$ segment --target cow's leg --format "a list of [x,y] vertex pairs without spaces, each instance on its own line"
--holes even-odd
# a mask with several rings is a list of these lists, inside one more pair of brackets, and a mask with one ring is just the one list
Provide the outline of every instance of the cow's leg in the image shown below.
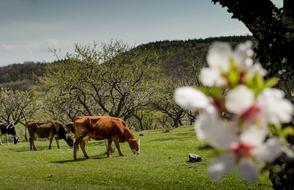
[[114,139],[114,140],[116,147],[118,150],[120,156],[124,156],[121,151],[120,149],[119,140],[120,139]]
[[19,140],[18,136],[14,135],[13,138],[14,144],[16,144],[20,141]]
[[[105,139],[105,144],[106,150],[104,154],[106,154],[107,155],[109,147],[108,149],[109,144],[108,146],[109,142],[108,143],[109,139],[108,141],[106,140]],[[110,148],[109,154],[113,154],[115,150],[114,147],[114,145],[113,147],[111,142],[110,145],[111,143]],[[111,141],[112,141],[112,140],[111,139]]]
[[82,139],[81,138],[80,145],[80,146],[85,157],[87,160],[89,158],[86,152],[85,148],[85,144],[86,144],[84,140]]
[[9,144],[9,138],[7,132],[6,135],[6,143]]
[[78,139],[77,137],[74,143],[74,146],[73,155],[75,161],[77,159],[76,155],[78,148],[79,145],[81,140],[82,140],[82,137],[79,137]]
[[30,135],[29,139],[30,145],[30,150],[35,150],[36,152],[36,148],[34,144],[34,140]]
[[112,140],[113,139],[108,139],[108,144],[107,151],[106,152],[108,158],[110,156],[112,147],[111,148]]
[[57,149],[60,149],[59,142],[57,137],[55,137],[55,140],[57,145]]
[[2,135],[0,135],[0,146],[2,143],[2,138],[1,140]]
[[53,140],[53,137],[50,137],[49,140],[49,145],[48,149],[51,149],[51,145]]

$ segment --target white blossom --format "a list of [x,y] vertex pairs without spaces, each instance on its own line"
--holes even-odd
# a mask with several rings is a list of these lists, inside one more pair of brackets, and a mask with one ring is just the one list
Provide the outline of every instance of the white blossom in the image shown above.
[[257,63],[255,64],[251,67],[249,68],[248,73],[249,75],[253,75],[258,74],[263,77],[267,74],[267,72],[262,66],[260,63]]
[[215,85],[216,86],[224,86],[226,84],[226,80],[223,76],[222,78],[221,72],[219,72],[219,70],[211,68],[203,68],[200,72],[200,77],[199,77],[202,84],[206,86],[210,86],[210,87]]
[[[208,144],[222,153],[221,155],[213,160],[209,166],[208,173],[214,180],[218,180],[223,176],[229,172],[236,166],[238,175],[243,179],[247,181],[253,181],[258,179],[261,165],[272,162],[278,158],[283,151],[292,157],[294,157],[293,151],[283,149],[281,141],[278,137],[267,138],[269,133],[268,124],[277,124],[290,122],[293,116],[294,108],[290,101],[284,99],[284,92],[280,90],[269,88],[263,89],[264,87],[253,89],[251,84],[247,86],[246,80],[256,76],[264,77],[266,72],[259,63],[254,64],[253,58],[254,54],[251,41],[239,44],[233,51],[228,43],[219,42],[213,43],[208,52],[207,57],[207,62],[209,67],[202,69],[200,73],[200,80],[203,85],[210,87],[228,87],[230,91],[225,91],[225,97],[218,97],[218,93],[209,97],[197,90],[191,87],[184,87],[176,89],[174,96],[176,103],[183,108],[194,111],[199,109],[200,113],[195,123],[195,129],[197,138],[204,141]],[[225,120],[222,116],[228,116]]]
[[182,87],[176,89],[174,95],[174,99],[177,104],[181,107],[188,110],[192,110],[194,111],[198,109],[202,109],[208,106],[209,104],[209,100],[207,96],[200,91],[192,87]]
[[201,70],[200,75],[200,80],[203,85],[211,87],[212,86],[219,86],[219,87],[227,85],[228,82],[224,75],[229,72],[232,67],[236,68],[240,75],[240,80],[244,80],[244,75],[254,75],[258,74],[262,76],[266,76],[266,70],[264,70],[260,64],[254,64],[253,58],[254,52],[252,48],[252,41],[247,41],[240,44],[233,50],[229,44],[224,42],[217,42],[213,43],[209,49],[207,56],[207,62],[209,67]]
[[276,89],[269,88],[264,90],[258,95],[256,100],[255,100],[253,91],[243,85],[241,85],[228,92],[226,97],[225,102],[226,109],[232,113],[237,114],[246,119],[254,118],[258,118],[261,122],[277,124],[282,123],[286,123],[291,121],[294,109],[290,101],[284,98],[284,92],[280,90]]
[[258,179],[260,172],[256,166],[252,159],[248,158],[244,158],[239,161],[238,170],[238,175],[243,179],[250,182],[252,181],[256,181]]
[[239,71],[246,71],[253,65],[253,61],[252,57],[254,54],[253,50],[252,49],[252,45],[253,45],[251,41],[247,41],[243,43],[240,43],[236,48],[233,53],[233,59],[234,59]]
[[221,149],[226,149],[230,147],[232,142],[237,141],[238,140],[234,131],[228,127],[226,123],[219,118],[216,111],[213,107],[209,107],[209,109],[207,109],[199,115],[198,119],[196,120],[195,127],[196,133],[199,139],[204,140],[209,144],[213,146],[214,147]]
[[211,68],[215,69],[221,72],[225,72],[229,71],[230,67],[229,63],[233,53],[231,47],[228,43],[220,42],[214,42],[210,47],[207,56],[207,62],[210,67]]
[[285,99],[284,98],[284,92],[280,90],[276,89],[272,89],[268,88],[261,92],[259,96],[257,98],[257,105],[262,108],[262,114],[265,120],[271,123],[277,124],[290,122],[292,118],[294,109],[293,106],[289,100]]
[[226,108],[229,111],[236,114],[241,114],[251,107],[254,102],[254,93],[250,89],[243,85],[241,85],[228,92],[225,102]]
[[272,138],[264,142],[268,131],[263,127],[251,126],[247,128],[239,135],[236,131],[232,129],[229,122],[224,122],[219,118],[215,111],[211,110],[202,113],[197,120],[195,128],[201,133],[203,139],[210,145],[224,152],[224,154],[213,160],[208,170],[209,175],[216,181],[231,170],[234,163],[237,163],[238,173],[243,180],[252,181],[257,180],[259,175],[259,170],[253,159],[254,158],[262,162],[272,162],[280,155],[282,150],[280,141]]

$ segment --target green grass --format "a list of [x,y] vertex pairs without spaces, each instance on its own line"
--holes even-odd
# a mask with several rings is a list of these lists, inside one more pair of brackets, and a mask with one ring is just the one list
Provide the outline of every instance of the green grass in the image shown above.
[[[167,134],[160,131],[144,131],[141,140],[141,154],[137,156],[132,155],[131,151],[126,143],[121,144],[122,152],[126,155],[123,157],[119,157],[117,151],[109,158],[102,154],[105,150],[104,141],[91,141],[85,146],[91,159],[85,160],[80,150],[78,153],[78,160],[73,162],[72,155],[72,150],[63,142],[61,142],[61,149],[57,150],[55,141],[51,150],[47,150],[48,141],[39,141],[35,142],[38,151],[34,152],[30,151],[28,143],[22,142],[16,145],[11,144],[7,145],[6,144],[0,145],[0,189],[6,190],[13,189],[20,189],[24,190],[29,189],[41,190],[52,189],[77,189],[81,190],[86,189],[148,189],[152,190],[161,189],[236,189],[271,189],[271,184],[266,175],[261,176],[260,180],[255,183],[247,183],[242,181],[234,174],[227,176],[217,183],[211,181],[207,174],[207,166],[212,153],[210,151],[197,149],[203,144],[196,140],[194,130],[190,127],[182,127],[173,130]],[[196,153],[201,155],[203,159],[201,163],[187,163],[189,153]]]

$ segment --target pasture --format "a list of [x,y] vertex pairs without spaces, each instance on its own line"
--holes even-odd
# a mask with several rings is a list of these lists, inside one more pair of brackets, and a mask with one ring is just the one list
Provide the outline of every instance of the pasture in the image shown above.
[[[36,141],[35,144],[38,149],[34,152],[30,151],[28,142],[22,142],[16,145],[11,144],[7,145],[6,144],[0,145],[0,189],[7,190],[20,189],[24,190],[69,189],[77,189],[81,190],[92,189],[148,189],[152,190],[161,189],[262,189],[271,189],[271,184],[267,177],[266,173],[262,175],[258,182],[254,183],[248,183],[241,180],[235,175],[228,175],[219,182],[212,182],[207,175],[207,168],[212,152],[199,149],[203,144],[196,139],[193,127],[187,126],[174,129],[167,133],[160,131],[146,131],[140,132],[145,136],[140,136],[141,142],[141,154],[138,156],[134,156],[126,143],[121,144],[121,149],[125,156],[119,158],[117,150],[109,159],[104,155],[105,149],[104,141],[89,141],[86,148],[91,159],[85,160],[80,149],[78,153],[78,160],[73,162],[72,151],[63,140],[60,141],[61,149],[56,149],[56,143],[52,142],[52,150],[47,150],[48,146],[48,141]],[[187,162],[189,153],[196,153],[202,155],[202,162],[192,163]]]

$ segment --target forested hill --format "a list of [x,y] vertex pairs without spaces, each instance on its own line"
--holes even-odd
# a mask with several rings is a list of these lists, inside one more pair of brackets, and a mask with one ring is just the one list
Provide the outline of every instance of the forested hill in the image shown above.
[[[164,41],[158,41],[140,45],[130,50],[130,53],[135,53],[137,54],[149,52],[156,52],[159,65],[162,64],[165,71],[168,75],[173,75],[177,72],[177,68],[181,67],[185,67],[189,70],[189,64],[194,60],[198,59],[204,61],[207,50],[210,44],[215,41],[222,41],[229,42],[232,44],[236,44],[240,42],[245,41],[253,38],[250,36],[230,36],[226,37],[220,37],[201,39],[186,40]],[[48,63],[32,62],[20,64],[14,64],[3,67],[0,67],[0,87],[7,87],[13,89],[23,90],[30,89],[37,82],[39,77],[43,76],[46,69]]]
[[161,49],[180,48],[189,48],[198,46],[200,44],[210,44],[213,42],[218,41],[222,41],[226,42],[233,43],[233,44],[242,42],[247,40],[251,40],[254,38],[251,36],[226,36],[222,37],[213,37],[202,39],[179,40],[175,40],[171,41],[167,40],[161,41],[152,42],[145,44],[140,45],[135,48],[142,49]]
[[23,90],[30,89],[32,85],[33,85],[38,81],[38,77],[42,76],[44,73],[46,69],[47,64],[46,63],[36,62],[25,62],[27,63],[18,64],[14,64],[2,67],[0,67],[0,87],[5,87],[15,89]]

